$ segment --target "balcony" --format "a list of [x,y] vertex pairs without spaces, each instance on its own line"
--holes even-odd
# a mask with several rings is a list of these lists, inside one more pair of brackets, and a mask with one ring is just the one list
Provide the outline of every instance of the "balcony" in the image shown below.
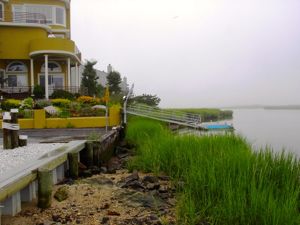
[[35,24],[39,24],[46,25],[50,23],[52,21],[47,21],[46,16],[42,14],[38,13],[19,12],[4,11],[4,22],[18,23]]
[[35,39],[31,41],[30,40],[29,50],[29,54],[31,57],[34,56],[42,55],[46,54],[60,56],[66,57],[70,57],[75,61],[81,62],[81,54],[80,52],[73,41],[71,40],[59,38],[41,38],[39,39]]
[[[11,98],[18,99],[24,99],[28,97],[32,96],[32,92],[33,90],[31,86],[20,86],[16,87],[0,87],[0,96],[5,99]],[[49,92],[51,95],[54,91],[58,90],[62,90],[67,91],[73,94],[79,93],[79,94],[83,95],[87,95],[88,91],[87,92],[87,88],[83,87],[75,86],[61,86],[57,87],[49,87]]]

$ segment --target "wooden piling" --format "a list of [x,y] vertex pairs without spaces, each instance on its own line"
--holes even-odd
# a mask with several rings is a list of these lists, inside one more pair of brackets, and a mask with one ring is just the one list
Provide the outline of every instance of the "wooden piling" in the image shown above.
[[94,155],[93,146],[93,142],[86,142],[86,166],[88,167],[92,167],[94,163]]
[[52,180],[52,171],[48,169],[39,169],[38,172],[38,207],[44,209],[51,207],[52,197],[52,185],[53,187]]
[[74,179],[77,179],[78,177],[78,162],[79,160],[78,153],[74,152],[76,153],[68,153],[69,167],[69,176]]
[[[19,129],[17,128],[18,129],[13,129],[9,132],[11,132],[11,139],[12,147],[13,149],[19,147],[19,137],[18,132],[19,134]],[[10,110],[11,114],[11,123],[17,127],[18,125],[18,109],[12,109]]]
[[28,136],[26,135],[19,135],[19,145],[20,147],[27,146],[27,142]]
[[12,149],[12,147],[10,131],[7,127],[6,129],[4,125],[6,122],[8,125],[11,121],[11,117],[9,113],[7,112],[5,112],[3,116],[3,121],[2,125],[3,129],[3,149]]

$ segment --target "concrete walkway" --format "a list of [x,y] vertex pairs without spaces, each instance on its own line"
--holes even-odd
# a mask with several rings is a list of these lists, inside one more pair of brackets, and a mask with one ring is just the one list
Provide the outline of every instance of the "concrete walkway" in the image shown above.
[[[87,138],[91,133],[95,133],[100,136],[101,136],[106,133],[105,132],[105,128],[65,128],[63,129],[23,129],[19,131],[20,136],[21,135],[28,135],[28,142],[31,143],[51,143],[56,142],[54,143],[63,142],[68,142],[72,140],[82,140]],[[2,145],[3,139],[2,134],[3,134],[1,129],[0,134],[0,142]]]

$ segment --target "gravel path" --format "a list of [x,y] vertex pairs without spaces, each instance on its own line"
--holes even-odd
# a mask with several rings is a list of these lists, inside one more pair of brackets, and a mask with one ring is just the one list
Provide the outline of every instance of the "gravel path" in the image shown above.
[[30,144],[27,146],[14,149],[10,150],[3,150],[3,148],[1,145],[0,149],[0,176],[5,173],[10,171],[18,167],[23,165],[28,162],[33,161],[39,158],[44,154],[48,152],[50,152],[62,146],[64,144],[55,143],[53,144]]

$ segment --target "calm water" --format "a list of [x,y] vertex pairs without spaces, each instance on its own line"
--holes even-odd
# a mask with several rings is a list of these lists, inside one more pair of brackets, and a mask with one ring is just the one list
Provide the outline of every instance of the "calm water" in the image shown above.
[[238,109],[234,111],[234,117],[232,121],[229,121],[229,123],[233,123],[236,133],[240,134],[246,137],[249,142],[255,147],[258,148],[263,147],[267,145],[271,146],[275,151],[279,151],[284,148],[289,151],[294,152],[300,157],[300,110],[275,110],[253,109]]

